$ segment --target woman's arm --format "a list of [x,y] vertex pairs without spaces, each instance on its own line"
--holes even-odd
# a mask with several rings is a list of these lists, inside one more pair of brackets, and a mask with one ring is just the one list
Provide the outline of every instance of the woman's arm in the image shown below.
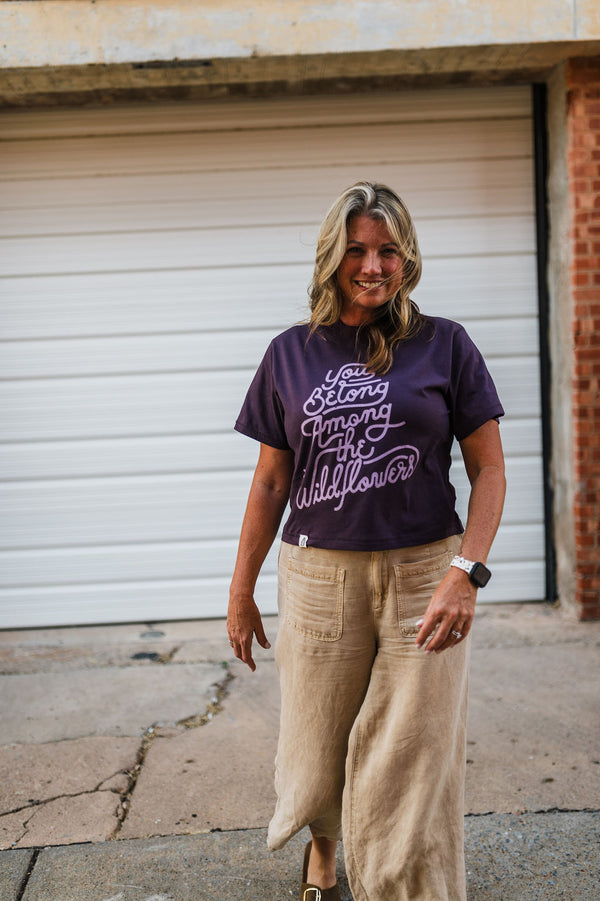
[[259,644],[266,648],[270,647],[265,635],[260,614],[254,599],[254,588],[263,562],[275,538],[289,496],[293,464],[293,455],[291,451],[280,450],[261,444],[260,455],[253,478],[241,531],[236,564],[230,588],[227,628],[235,655],[254,671],[256,666],[252,656],[252,641],[255,634]]
[[[504,461],[498,423],[494,420],[489,420],[460,443],[467,474],[471,484],[467,521],[460,554],[468,559],[485,563],[500,521],[505,493]],[[474,614],[477,591],[467,573],[452,566],[433,594],[416,639],[417,646],[421,647],[435,629],[435,633],[427,645],[426,651],[442,651],[458,643],[451,631],[458,631],[463,638],[470,632]]]

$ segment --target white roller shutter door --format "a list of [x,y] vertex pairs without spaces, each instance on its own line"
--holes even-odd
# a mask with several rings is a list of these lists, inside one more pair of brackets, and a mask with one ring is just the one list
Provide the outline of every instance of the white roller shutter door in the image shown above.
[[[490,562],[495,576],[480,601],[533,600],[544,596],[544,552],[531,109],[529,89],[517,87],[161,106],[4,113],[0,146],[1,423],[0,627],[223,616],[239,528],[256,453],[254,443],[232,432],[232,425],[256,365],[272,335],[304,316],[318,223],[339,190],[361,177],[388,182],[403,195],[415,217],[424,257],[424,275],[415,297],[424,311],[461,320],[486,356],[508,414],[501,428],[508,460],[509,491],[503,523]],[[266,563],[257,598],[266,612],[275,612],[275,553]],[[457,466],[454,476],[464,512],[465,475]]]

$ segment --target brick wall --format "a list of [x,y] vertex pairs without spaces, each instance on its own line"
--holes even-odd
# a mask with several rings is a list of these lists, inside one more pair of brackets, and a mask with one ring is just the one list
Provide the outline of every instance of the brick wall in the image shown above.
[[600,618],[600,59],[570,59],[567,68],[567,106],[568,168],[571,226],[571,264],[570,279],[574,310],[573,325],[574,359],[573,390],[573,417],[575,490],[574,507],[576,562],[576,600],[580,619]]

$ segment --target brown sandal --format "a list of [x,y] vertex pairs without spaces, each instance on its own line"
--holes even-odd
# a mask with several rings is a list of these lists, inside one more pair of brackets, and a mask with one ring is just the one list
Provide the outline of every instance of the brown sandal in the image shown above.
[[300,892],[300,901],[341,901],[341,897],[338,883],[327,889],[321,889],[314,885],[307,882],[308,867],[312,845],[312,841],[309,841],[305,849],[302,876],[302,882]]

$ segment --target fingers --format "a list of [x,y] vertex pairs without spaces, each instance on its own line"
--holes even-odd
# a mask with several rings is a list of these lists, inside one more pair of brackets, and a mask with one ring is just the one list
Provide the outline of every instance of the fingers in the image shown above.
[[252,643],[255,635],[259,645],[268,650],[271,646],[265,634],[260,613],[253,598],[249,593],[240,597],[230,595],[227,625],[230,645],[235,656],[246,664],[253,671],[257,668],[252,655]]
[[253,633],[244,636],[240,636],[231,631],[229,633],[229,643],[236,658],[247,664],[252,671],[257,668],[252,656],[252,645]]
[[431,651],[438,653],[453,647],[463,641],[468,631],[468,627],[462,624],[453,623],[449,632],[444,640],[440,639],[440,643],[436,646],[432,647]]
[[454,568],[443,578],[434,592],[423,617],[417,624],[419,628],[415,643],[418,648],[423,648],[426,654],[448,650],[463,641],[469,633],[473,618],[477,591],[462,572]]
[[416,647],[424,649],[424,654],[438,653],[453,647],[465,640],[470,631],[471,625],[471,620],[462,620],[446,617],[435,620],[435,618],[427,616],[416,623],[420,628],[416,638]]
[[261,620],[255,629],[255,633],[257,641],[262,648],[268,649],[271,647],[270,643],[267,638]]
[[241,654],[236,654],[250,669],[253,673],[255,671],[256,665],[252,656],[251,649],[251,644],[252,638],[249,641],[241,646]]
[[271,645],[267,638],[261,621],[252,630],[248,631],[244,629],[243,632],[239,627],[232,625],[229,629],[229,643],[235,656],[247,665],[254,672],[257,667],[252,655],[252,642],[255,635],[260,646],[266,649],[270,649]]

